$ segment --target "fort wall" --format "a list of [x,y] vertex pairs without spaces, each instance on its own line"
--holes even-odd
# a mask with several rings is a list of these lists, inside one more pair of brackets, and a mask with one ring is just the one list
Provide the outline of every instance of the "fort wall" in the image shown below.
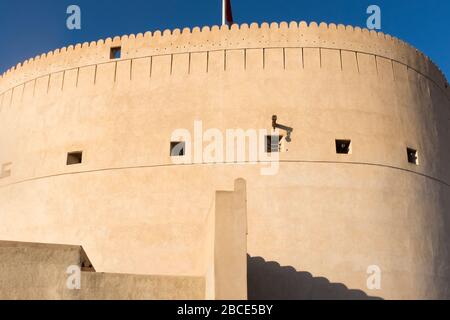
[[[131,35],[68,47],[29,60],[5,73],[0,79],[0,238],[18,241],[83,244],[98,271],[141,274],[202,275],[204,226],[216,190],[231,190],[236,177],[247,180],[248,204],[248,253],[356,289],[366,291],[367,267],[376,264],[383,270],[383,289],[367,294],[390,298],[449,298],[450,258],[449,246],[450,150],[447,145],[450,137],[450,97],[447,80],[429,58],[403,42],[387,35],[351,27],[301,22],[224,27],[198,28]],[[280,122],[295,129],[287,151],[280,153],[280,170],[276,176],[261,176],[260,168],[268,164],[230,163],[197,163],[174,165],[169,151],[171,133],[180,127],[193,131],[193,122],[201,120],[205,128],[271,129],[271,118],[275,113]],[[335,139],[350,139],[353,151],[348,155],[336,154]],[[66,166],[67,152],[83,151],[83,163],[73,166]],[[419,164],[408,163],[406,148],[418,150]],[[121,46],[121,59],[111,59],[110,49]]]

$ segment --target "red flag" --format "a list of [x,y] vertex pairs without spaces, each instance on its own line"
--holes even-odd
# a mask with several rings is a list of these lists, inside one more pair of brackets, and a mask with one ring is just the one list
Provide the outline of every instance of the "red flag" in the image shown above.
[[234,23],[233,18],[231,2],[231,0],[223,0],[223,19],[222,24],[224,25],[226,24],[230,26]]

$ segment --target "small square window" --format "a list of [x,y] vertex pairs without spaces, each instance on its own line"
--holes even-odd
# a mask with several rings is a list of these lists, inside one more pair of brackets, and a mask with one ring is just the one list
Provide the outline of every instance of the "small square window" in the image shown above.
[[80,151],[76,151],[78,152],[71,152],[67,154],[67,165],[71,165],[80,164],[82,163],[82,152]]
[[351,140],[336,140],[336,153],[339,154],[351,154]]
[[171,142],[170,147],[170,156],[173,157],[184,156],[186,153],[186,146],[185,142]]
[[411,148],[407,148],[407,152],[408,162],[412,164],[419,165],[419,161],[418,154],[417,150]]
[[110,59],[120,59],[121,57],[121,47],[112,47],[110,50]]
[[270,136],[266,136],[266,153],[276,153],[281,152],[281,144],[283,137],[284,136],[272,135]]

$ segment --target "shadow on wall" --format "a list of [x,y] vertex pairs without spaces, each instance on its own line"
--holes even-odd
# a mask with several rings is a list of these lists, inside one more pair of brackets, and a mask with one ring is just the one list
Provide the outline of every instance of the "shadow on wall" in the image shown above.
[[252,257],[248,256],[248,299],[251,300],[382,300],[381,298],[368,296],[366,293],[360,290],[352,290],[347,288],[344,284],[338,283],[331,283],[325,278],[319,277],[315,278],[310,273],[298,271],[292,267],[282,267],[278,262],[266,262],[262,257]]

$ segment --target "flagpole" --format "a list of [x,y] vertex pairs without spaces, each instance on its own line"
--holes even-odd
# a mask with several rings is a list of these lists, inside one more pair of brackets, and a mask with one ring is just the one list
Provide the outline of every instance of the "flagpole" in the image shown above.
[[231,26],[233,23],[233,18],[232,14],[231,1],[229,0],[222,0],[222,5],[223,3],[222,10],[222,25],[227,25]]
[[225,25],[226,23],[226,0],[222,0],[222,25]]

